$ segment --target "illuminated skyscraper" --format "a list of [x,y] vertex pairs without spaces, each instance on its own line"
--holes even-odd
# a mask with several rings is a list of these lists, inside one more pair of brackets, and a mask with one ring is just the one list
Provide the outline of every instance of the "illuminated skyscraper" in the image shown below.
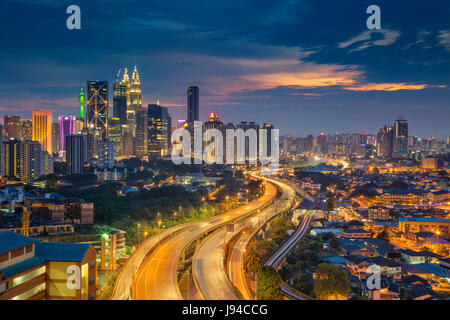
[[[223,123],[220,121],[218,113],[212,112],[211,111],[210,116],[208,121],[204,123],[204,150],[209,144],[213,143],[212,138],[213,140],[213,134],[209,131],[207,131],[211,129],[215,129],[219,130],[222,134],[222,131]],[[208,159],[206,159],[208,163],[213,163],[215,159],[216,155],[215,149],[211,154],[208,154]],[[222,143],[222,154],[224,153],[223,144],[223,140]]]
[[21,139],[20,132],[20,118],[19,116],[9,115],[5,115],[4,118],[4,129],[8,139]]
[[52,154],[59,156],[60,151],[62,150],[61,147],[60,127],[60,123],[56,122],[57,123],[52,123]]
[[63,117],[59,117],[60,127],[60,151],[64,151],[65,149],[65,137],[70,134],[74,134],[74,121],[75,117],[73,116],[61,116]]
[[136,66],[135,66],[133,71],[131,83],[129,91],[129,98],[130,100],[127,111],[128,123],[129,127],[132,131],[133,137],[136,137],[136,115],[137,109],[141,107],[142,102],[141,97],[141,93],[140,80],[138,72]]
[[148,144],[148,119],[147,121],[148,113],[148,109],[139,107],[136,111],[136,126],[135,149],[135,156],[140,157],[147,156]]
[[319,149],[322,154],[327,154],[328,152],[327,138],[324,132],[321,132],[319,136],[317,138],[317,142]]
[[149,104],[148,107],[148,152],[149,156],[157,157],[159,156],[163,157],[168,155],[168,111],[166,107],[163,107],[158,104]]
[[21,141],[16,139],[12,139],[14,140],[3,141],[2,156],[2,171],[4,177],[13,178],[19,178],[20,174],[20,149]]
[[110,140],[106,139],[98,141],[98,166],[100,169],[109,168],[107,169],[112,169],[114,165],[115,157],[115,151],[114,142]]
[[383,126],[385,127],[381,128],[377,136],[377,155],[380,157],[391,158],[392,156],[393,150],[394,130],[392,126]]
[[45,167],[44,163],[40,163],[43,159],[45,151],[42,151],[40,143],[36,141],[26,141],[20,143],[20,180],[26,183],[31,183],[35,181],[41,174],[41,170]]
[[40,143],[43,150],[49,152],[51,155],[52,151],[52,111],[44,110],[32,110],[32,120],[33,132],[32,137],[33,141],[37,141]]
[[394,152],[397,152],[402,150],[407,152],[408,148],[408,124],[407,122],[404,118],[400,117],[395,121],[394,143]]
[[199,88],[196,86],[192,86],[187,89],[187,121],[189,124],[193,124],[194,122],[199,120]]
[[102,139],[106,139],[108,136],[108,81],[87,81],[87,103],[85,115],[86,117],[86,126],[89,130],[99,128]]
[[122,127],[121,120],[118,118],[113,117],[115,118],[110,118],[109,123],[109,139],[114,142],[115,150],[115,156],[121,156],[122,154]]
[[122,81],[118,81],[119,72],[113,85],[113,117],[119,119],[122,125],[127,123],[127,106],[129,102],[129,91],[130,85],[126,67],[123,76]]
[[22,141],[32,140],[32,121],[30,120],[24,120],[20,122],[21,137]]

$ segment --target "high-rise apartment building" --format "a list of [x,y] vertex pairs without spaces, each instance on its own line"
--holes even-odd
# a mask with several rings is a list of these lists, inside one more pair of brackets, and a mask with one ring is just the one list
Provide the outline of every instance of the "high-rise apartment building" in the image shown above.
[[106,168],[111,169],[114,167],[115,155],[115,151],[114,142],[110,140],[106,139],[102,140],[99,140],[98,145],[98,166],[101,170]]
[[20,175],[19,173],[20,180],[26,183],[33,183],[41,174],[43,169],[45,173],[45,163],[41,163],[43,159],[45,152],[41,150],[41,146],[39,142],[35,141],[25,141],[20,143]]
[[2,168],[3,176],[11,179],[15,179],[20,177],[20,149],[21,141],[16,139],[9,140],[3,141],[2,156]]
[[53,115],[52,111],[44,110],[32,110],[32,123],[33,129],[32,140],[37,141],[41,144],[42,150],[52,153],[52,115]]
[[113,117],[115,118],[110,118],[109,123],[109,140],[110,140],[114,142],[115,150],[115,156],[121,156],[122,154],[122,138],[123,140],[122,133],[122,127],[121,120],[118,118]]

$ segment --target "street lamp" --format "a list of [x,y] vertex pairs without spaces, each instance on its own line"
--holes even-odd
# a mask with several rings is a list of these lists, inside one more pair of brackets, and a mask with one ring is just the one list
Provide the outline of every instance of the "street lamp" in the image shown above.
[[140,225],[141,227],[140,223],[137,223],[138,233],[137,231],[138,235],[138,243],[140,246]]
[[173,214],[174,220],[174,224],[175,226],[175,221],[177,216],[177,212],[175,210]]

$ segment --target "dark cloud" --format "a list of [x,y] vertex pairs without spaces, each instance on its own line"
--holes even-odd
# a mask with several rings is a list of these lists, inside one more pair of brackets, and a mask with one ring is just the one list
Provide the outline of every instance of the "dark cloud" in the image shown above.
[[80,82],[90,79],[113,80],[120,66],[137,64],[140,72],[145,104],[160,99],[163,104],[169,105],[175,119],[185,118],[185,88],[193,84],[200,85],[202,112],[205,118],[210,111],[217,111],[225,121],[255,120],[261,122],[272,122],[286,133],[303,134],[325,131],[375,131],[401,114],[408,118],[412,134],[448,136],[449,98],[450,42],[448,20],[450,9],[448,1],[436,0],[432,4],[422,1],[376,1],[381,8],[382,31],[367,32],[365,10],[373,1],[255,0],[226,1],[222,0],[183,1],[179,0],[127,1],[81,0],[82,30],[69,31],[66,27],[66,8],[72,1],[39,1],[1,1],[0,6],[0,36],[2,47],[0,54],[0,114],[15,113],[29,119],[30,110],[37,107],[53,109],[57,115],[77,112],[76,108]]

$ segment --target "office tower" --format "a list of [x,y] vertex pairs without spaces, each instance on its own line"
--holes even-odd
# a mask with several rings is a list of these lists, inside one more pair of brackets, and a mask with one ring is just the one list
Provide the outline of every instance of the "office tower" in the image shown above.
[[84,124],[83,119],[82,119],[78,117],[74,117],[73,119],[74,121],[73,130],[73,134],[80,134],[83,128],[84,128]]
[[122,127],[121,120],[118,118],[110,118],[109,123],[109,139],[114,142],[115,150],[115,156],[121,156],[122,154]]
[[156,157],[160,156],[163,157],[168,155],[168,111],[166,107],[163,107],[158,104],[149,104],[148,107],[148,152],[149,156]]
[[140,107],[136,111],[136,126],[135,149],[135,156],[140,157],[147,156],[148,152],[147,153],[148,144],[147,140],[148,132],[148,119],[147,121],[148,113],[148,109]]
[[394,130],[392,126],[385,126],[380,129],[380,130],[377,136],[377,155],[380,157],[391,158],[392,156],[393,150]]
[[199,88],[196,86],[192,86],[187,89],[187,121],[189,124],[193,124],[194,122],[199,120]]
[[[254,132],[256,141],[250,141],[250,136],[246,136],[245,139],[245,160],[250,160],[254,161],[257,160],[258,154],[259,142],[258,144],[259,134],[259,125],[254,122],[241,121],[240,123],[236,125],[236,129],[242,129],[245,133],[250,129]],[[257,144],[253,146],[256,153],[255,155],[251,154],[251,144]]]
[[269,157],[273,156],[272,155],[272,133],[273,125],[268,124],[264,124],[259,126],[259,148],[258,157],[264,156]]
[[[222,134],[222,131],[223,123],[220,121],[218,113],[212,112],[211,111],[210,116],[208,121],[204,123],[204,144],[203,148],[205,149],[208,145],[212,143],[213,135],[209,130],[212,129],[216,129],[220,131]],[[217,150],[215,150],[210,154],[208,154],[208,159],[204,159],[209,163],[213,163],[215,159]],[[223,155],[224,151],[223,152],[224,149],[222,149],[222,155]],[[223,140],[222,142],[222,148],[223,148]],[[222,157],[222,162],[223,160],[223,156]]]
[[328,152],[327,138],[324,132],[321,132],[319,136],[317,138],[317,145],[318,143],[319,151],[323,154],[327,154]]
[[407,151],[408,149],[408,126],[407,122],[404,118],[400,117],[395,121],[394,143],[394,152],[401,151],[399,150]]
[[42,151],[40,143],[36,141],[25,141],[20,144],[20,175],[19,173],[20,180],[26,183],[33,183],[41,174],[42,170],[45,165],[41,163],[42,158],[45,151]]
[[227,153],[233,155],[231,159],[229,159],[230,165],[235,164],[237,161],[237,157],[236,159],[237,153],[237,139],[238,138],[234,137],[234,143],[232,144],[227,144],[227,140],[226,133],[227,130],[235,130],[235,127],[233,123],[227,123],[222,126],[222,132],[224,140],[223,145],[224,159],[224,163],[227,164]]
[[61,147],[61,140],[60,123],[52,123],[52,154],[56,154],[59,156],[60,151],[64,149],[62,148]]
[[86,160],[89,160],[98,157],[98,141],[101,140],[101,134],[100,129],[90,129],[84,128],[81,133],[84,136],[85,140],[85,149],[86,155],[85,153]]
[[20,174],[20,147],[21,141],[16,139],[11,140],[3,141],[2,156],[2,168],[3,176],[12,179],[19,178]]
[[106,139],[102,140],[99,140],[98,145],[98,168],[103,169],[107,168],[111,170],[114,166],[115,156],[115,151],[114,142],[110,140]]
[[37,141],[41,144],[42,150],[52,153],[52,111],[42,110],[32,110],[32,121],[33,129],[32,140]]
[[69,134],[73,134],[75,133],[74,128],[74,121],[75,117],[73,116],[61,116],[63,117],[59,117],[60,133],[60,151],[64,151],[65,149],[65,137]]
[[9,115],[5,115],[4,118],[4,129],[8,139],[21,139],[20,132],[20,118],[19,116]]
[[140,80],[138,72],[135,65],[132,76],[131,83],[129,91],[129,96],[130,102],[127,110],[128,120],[128,124],[134,137],[136,137],[136,115],[137,109],[141,107],[142,102],[141,99],[141,95]]
[[83,127],[84,127],[85,111],[84,109],[85,99],[83,88],[83,84],[81,82],[81,85],[79,97],[78,99],[80,104],[80,118],[83,123]]
[[108,81],[87,81],[87,103],[85,115],[86,117],[86,127],[91,130],[94,129],[99,129],[102,140],[108,138]]
[[83,173],[83,165],[86,160],[86,148],[85,139],[82,134],[70,134],[66,136],[65,145],[65,149],[66,159],[69,169],[69,174],[79,174]]
[[123,77],[120,82],[118,79],[120,73],[120,69],[116,77],[115,81],[113,84],[113,117],[119,119],[122,125],[127,123],[127,106],[129,103],[129,94],[130,84],[127,69],[125,68]]

